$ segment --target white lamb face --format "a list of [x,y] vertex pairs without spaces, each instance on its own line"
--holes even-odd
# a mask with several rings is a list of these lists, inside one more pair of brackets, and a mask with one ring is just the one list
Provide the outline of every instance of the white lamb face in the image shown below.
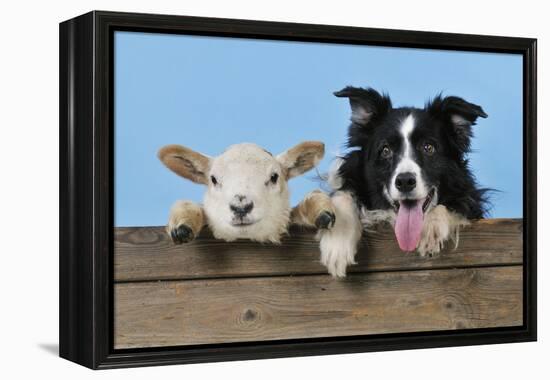
[[215,237],[229,241],[241,238],[263,241],[278,242],[282,234],[286,231],[290,216],[289,192],[287,183],[288,179],[301,174],[315,166],[324,155],[324,144],[315,142],[305,142],[277,156],[273,155],[255,144],[245,143],[232,145],[218,157],[210,158],[186,148],[174,145],[165,147],[160,152],[161,159],[167,166],[178,174],[195,182],[207,185],[207,190],[204,197],[204,209],[208,222]]

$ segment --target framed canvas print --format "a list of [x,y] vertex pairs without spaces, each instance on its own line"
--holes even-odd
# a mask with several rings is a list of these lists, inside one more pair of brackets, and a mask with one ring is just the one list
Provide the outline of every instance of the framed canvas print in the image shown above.
[[60,355],[91,369],[529,341],[536,340],[536,39],[360,28],[95,11],[60,24]]

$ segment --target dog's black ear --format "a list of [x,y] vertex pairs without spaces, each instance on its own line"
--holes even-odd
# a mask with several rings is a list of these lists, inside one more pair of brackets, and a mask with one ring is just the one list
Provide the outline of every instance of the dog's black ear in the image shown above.
[[451,138],[461,152],[465,152],[469,151],[470,145],[470,140],[472,136],[472,126],[476,124],[478,117],[486,118],[488,116],[480,106],[468,102],[461,98],[453,96],[444,97],[438,96],[426,106],[426,110],[432,115],[451,125],[453,130],[449,131]]
[[390,98],[386,95],[382,95],[372,88],[363,89],[349,86],[333,94],[338,97],[348,97],[352,112],[351,118],[352,124],[349,126],[347,147],[363,147],[372,129],[370,127],[378,120],[387,114],[392,106]]
[[367,89],[348,86],[341,90],[333,93],[336,97],[347,97],[349,100],[352,112],[351,119],[352,122],[361,126],[366,126],[371,122],[387,113],[388,110],[392,107],[390,98],[386,95],[382,95],[372,88],[367,88]]

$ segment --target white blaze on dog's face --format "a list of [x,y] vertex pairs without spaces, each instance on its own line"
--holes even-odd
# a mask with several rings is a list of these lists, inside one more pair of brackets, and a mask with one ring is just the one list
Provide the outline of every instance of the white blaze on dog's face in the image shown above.
[[400,247],[408,252],[416,248],[423,226],[424,214],[437,203],[437,186],[433,183],[428,184],[425,177],[426,173],[422,169],[417,161],[418,154],[412,139],[416,121],[412,112],[402,120],[399,127],[400,141],[399,148],[396,153],[395,168],[390,178],[388,196],[390,202],[397,204],[397,213],[395,223],[395,231]]
[[415,117],[410,113],[401,123],[399,129],[401,140],[401,147],[395,169],[390,180],[389,195],[393,202],[405,200],[425,198],[428,192],[420,167],[414,158],[415,150],[410,139],[412,133],[415,127]]
[[204,209],[208,222],[215,237],[229,241],[241,238],[263,241],[278,242],[282,234],[286,231],[290,216],[289,192],[287,180],[301,174],[314,167],[324,156],[324,144],[316,142],[304,142],[277,156],[273,155],[255,144],[243,143],[231,146],[218,157],[210,158],[183,147],[174,148],[174,153],[161,160],[170,168],[178,174],[195,182],[207,185],[207,190],[204,196]]

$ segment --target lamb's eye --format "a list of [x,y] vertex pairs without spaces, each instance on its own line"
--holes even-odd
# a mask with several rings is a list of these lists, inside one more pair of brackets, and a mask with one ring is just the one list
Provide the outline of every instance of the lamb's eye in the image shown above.
[[382,149],[380,154],[382,158],[390,158],[392,155],[392,151],[389,146],[385,145]]
[[218,180],[217,179],[213,174],[210,178],[213,185],[217,185],[218,184]]
[[277,173],[273,173],[270,178],[270,182],[273,184],[276,184],[278,180],[279,176]]
[[425,143],[423,146],[423,148],[424,152],[428,155],[433,155],[435,153],[435,149],[434,145],[433,145],[429,143]]

